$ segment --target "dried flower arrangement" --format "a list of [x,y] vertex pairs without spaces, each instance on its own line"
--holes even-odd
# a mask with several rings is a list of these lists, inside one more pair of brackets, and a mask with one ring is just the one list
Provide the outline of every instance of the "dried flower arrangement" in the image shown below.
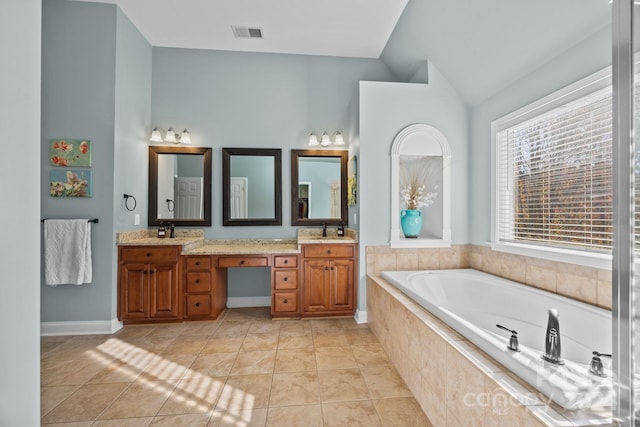
[[428,176],[428,168],[424,158],[419,158],[403,162],[401,170],[401,176],[402,184],[400,194],[403,204],[410,210],[418,210],[422,208],[431,206],[438,195],[437,191],[437,186],[433,187],[432,191],[427,191],[426,184]]

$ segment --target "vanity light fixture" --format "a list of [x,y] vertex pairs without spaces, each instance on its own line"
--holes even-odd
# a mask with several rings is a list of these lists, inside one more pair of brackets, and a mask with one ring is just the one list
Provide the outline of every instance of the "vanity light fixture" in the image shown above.
[[166,133],[164,139],[165,142],[177,143],[180,142],[176,139],[176,135],[172,128],[169,128]]
[[163,139],[160,129],[154,128],[150,137],[150,141],[155,142],[170,142],[176,144],[182,143],[183,144],[191,144],[190,134],[187,129],[183,129],[182,133],[178,134],[171,128],[168,129]]
[[331,145],[341,146],[345,145],[344,139],[340,131],[336,131],[332,139],[326,130],[322,135],[320,141],[314,132],[311,132],[308,145],[311,147],[315,147],[319,145],[323,147],[327,147]]
[[163,139],[160,131],[158,128],[154,128],[151,134],[150,141],[155,142],[163,142]]
[[326,147],[332,144],[329,136],[327,132],[325,130],[322,135],[322,137],[320,143],[321,146]]
[[311,132],[310,136],[309,137],[309,141],[308,145],[311,146],[318,146],[319,144],[318,138],[317,137],[314,132]]

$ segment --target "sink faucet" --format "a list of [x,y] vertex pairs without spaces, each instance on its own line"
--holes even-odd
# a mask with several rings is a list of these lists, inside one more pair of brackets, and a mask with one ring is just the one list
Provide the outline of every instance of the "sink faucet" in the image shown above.
[[323,226],[322,233],[322,237],[327,237],[327,225],[328,224],[324,223],[321,225]]
[[545,354],[541,357],[545,360],[551,363],[562,365],[564,362],[561,358],[561,346],[559,326],[559,321],[558,319],[559,315],[557,309],[550,309],[548,312],[548,323],[546,332],[545,349]]

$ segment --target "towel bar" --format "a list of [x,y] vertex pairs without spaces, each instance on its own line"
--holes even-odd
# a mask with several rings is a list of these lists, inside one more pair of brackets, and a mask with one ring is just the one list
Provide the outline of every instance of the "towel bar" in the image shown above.
[[[92,218],[94,219],[89,219],[88,222],[91,223],[97,223],[95,224],[99,223],[99,219],[97,218]],[[45,218],[40,221],[43,222],[44,222],[49,219],[47,218]]]

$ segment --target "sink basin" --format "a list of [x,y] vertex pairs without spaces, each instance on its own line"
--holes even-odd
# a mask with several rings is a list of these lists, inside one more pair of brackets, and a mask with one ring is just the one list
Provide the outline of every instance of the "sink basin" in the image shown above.
[[299,238],[299,242],[311,242],[309,241],[318,242],[343,243],[352,243],[356,240],[350,237],[345,237],[329,236],[325,237],[319,236],[302,236]]
[[357,233],[353,230],[345,229],[345,236],[341,237],[338,237],[335,229],[327,230],[327,236],[321,236],[321,229],[299,229],[297,238],[299,243],[319,243],[323,242],[332,243],[353,243],[357,242]]

